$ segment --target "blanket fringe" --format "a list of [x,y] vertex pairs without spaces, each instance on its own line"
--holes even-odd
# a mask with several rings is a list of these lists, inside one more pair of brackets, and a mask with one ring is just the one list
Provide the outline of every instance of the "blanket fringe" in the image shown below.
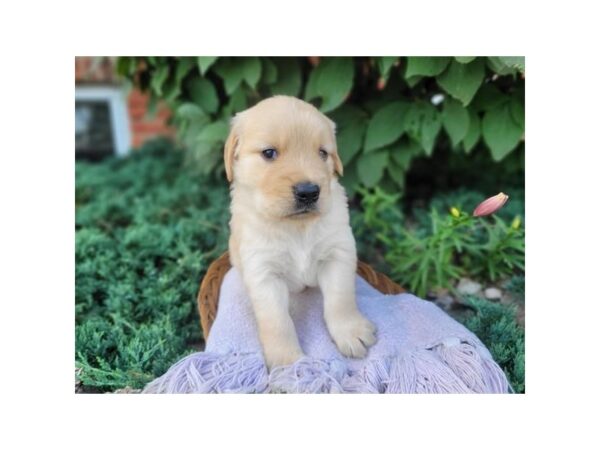
[[268,374],[261,354],[247,354],[233,353],[224,355],[212,353],[194,353],[184,358],[169,369],[167,373],[148,384],[143,393],[351,393],[506,393],[511,390],[503,370],[493,361],[487,350],[476,343],[464,342],[452,338],[431,347],[381,359],[367,361],[359,371],[351,371],[344,359],[321,360],[305,357],[290,366],[276,367]]
[[347,367],[343,360],[335,359],[329,361],[319,360],[308,357],[304,357],[292,365],[288,366],[275,367],[271,372],[269,378],[269,392],[302,393],[343,393],[342,381],[348,374]]
[[188,355],[170,368],[165,374],[151,382],[145,387],[142,393],[257,393],[264,392],[267,388],[268,374],[261,355],[253,354],[243,354],[233,353],[224,355],[213,353],[199,352]]

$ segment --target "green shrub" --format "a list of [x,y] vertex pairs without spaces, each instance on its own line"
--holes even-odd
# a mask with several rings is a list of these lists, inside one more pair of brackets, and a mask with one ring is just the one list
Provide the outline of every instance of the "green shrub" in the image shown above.
[[513,308],[501,304],[493,303],[477,297],[469,297],[468,302],[469,306],[473,309],[474,313],[464,321],[464,325],[480,338],[489,350],[495,360],[503,369],[515,393],[525,393],[525,362],[524,329],[518,325],[515,319],[515,312]]
[[[419,219],[414,223],[403,221],[399,211],[398,196],[387,194],[379,189],[371,191],[361,191],[362,197],[361,204],[363,211],[361,215],[354,214],[353,221],[355,236],[364,242],[358,245],[359,254],[369,260],[379,253],[387,263],[383,269],[411,291],[424,297],[431,288],[451,288],[462,275],[492,281],[523,273],[525,257],[524,242],[524,231],[518,218],[509,225],[499,216],[469,220],[470,213],[461,212],[458,217],[452,216],[446,203],[448,199],[455,202],[458,198],[474,202],[466,210],[471,211],[483,199],[465,191],[454,194],[446,194],[431,201],[429,210],[416,210],[413,215]],[[463,205],[458,201],[453,205]]]
[[149,380],[161,374],[173,363],[200,342],[201,336],[195,303],[198,286],[208,265],[225,250],[227,241],[228,195],[227,187],[183,165],[182,154],[165,143],[153,143],[130,158],[122,160],[112,159],[100,164],[76,163],[76,363],[82,370],[80,377],[84,385],[106,390],[125,386],[140,387]]
[[400,236],[404,222],[404,215],[399,207],[399,201],[400,195],[388,193],[377,187],[372,191],[360,188],[361,200],[360,208],[350,208],[351,225],[355,238],[360,259],[367,261],[377,269],[385,273],[389,271],[389,267],[385,262],[385,250],[378,235],[391,236]]
[[[342,181],[351,195],[360,186],[371,188],[378,185],[390,192],[402,191],[413,160],[424,157],[430,159],[434,152],[450,150],[454,153],[475,154],[489,153],[493,162],[501,161],[524,145],[524,57],[326,57],[322,58],[234,57],[123,57],[118,60],[118,71],[140,88],[150,92],[153,105],[162,99],[171,107],[181,140],[189,150],[188,156],[198,161],[205,172],[222,171],[221,151],[231,116],[264,98],[276,94],[297,96],[312,102],[335,120],[338,126],[338,144],[345,171]],[[523,153],[519,152],[518,160],[523,161]],[[522,163],[513,168],[520,171]]]

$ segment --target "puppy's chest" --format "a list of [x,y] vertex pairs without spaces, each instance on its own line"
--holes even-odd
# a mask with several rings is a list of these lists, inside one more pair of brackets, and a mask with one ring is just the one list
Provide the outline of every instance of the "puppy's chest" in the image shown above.
[[322,250],[319,245],[310,245],[315,243],[296,241],[290,241],[281,257],[281,261],[280,270],[291,292],[299,292],[303,290],[307,287],[312,287],[317,286],[318,282],[317,276],[320,257]]

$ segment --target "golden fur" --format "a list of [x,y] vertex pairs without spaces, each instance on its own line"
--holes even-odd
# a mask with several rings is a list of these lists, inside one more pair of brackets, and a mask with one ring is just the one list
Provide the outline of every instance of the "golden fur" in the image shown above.
[[[264,355],[269,367],[293,363],[303,355],[289,311],[296,306],[290,302],[289,294],[301,291],[307,287],[320,287],[324,297],[324,318],[333,340],[344,355],[352,357],[365,357],[368,347],[375,342],[375,327],[358,312],[355,299],[354,280],[357,265],[355,243],[350,227],[346,194],[336,178],[344,172],[335,141],[335,124],[311,105],[293,97],[277,96],[262,101],[253,107],[236,115],[224,151],[226,173],[231,185],[231,234],[229,246],[231,261],[240,271],[253,305]],[[298,213],[292,187],[304,181],[320,186],[320,194],[314,210]],[[262,152],[268,148],[276,149],[277,157],[273,160],[264,159]],[[328,152],[325,159],[320,150]]]

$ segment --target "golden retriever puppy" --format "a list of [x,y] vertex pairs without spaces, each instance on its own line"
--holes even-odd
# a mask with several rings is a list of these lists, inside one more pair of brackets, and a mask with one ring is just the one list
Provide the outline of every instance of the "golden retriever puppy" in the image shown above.
[[289,312],[291,293],[297,293],[308,287],[320,287],[324,299],[324,317],[329,333],[341,353],[349,357],[362,358],[375,340],[375,327],[358,310],[355,299],[356,247],[350,226],[346,193],[336,177],[342,174],[343,168],[337,152],[334,123],[310,104],[292,97],[275,95],[234,116],[224,150],[225,170],[231,185],[231,213],[229,250],[232,265],[240,271],[253,306],[264,356],[268,367],[291,364],[304,355]]

